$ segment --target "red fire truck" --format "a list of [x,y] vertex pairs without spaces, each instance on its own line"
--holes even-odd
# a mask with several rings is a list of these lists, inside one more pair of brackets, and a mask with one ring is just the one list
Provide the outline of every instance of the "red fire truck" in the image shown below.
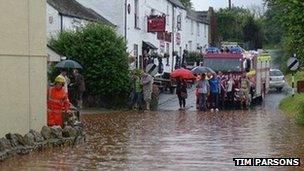
[[[236,77],[236,83],[238,80],[245,72],[247,77],[250,81],[249,101],[256,100],[263,101],[265,95],[268,91],[269,87],[269,75],[271,56],[266,52],[261,50],[257,51],[246,51],[237,45],[233,44],[235,45],[222,46],[222,50],[215,48],[208,48],[204,56],[204,60],[203,65],[211,68],[215,71],[221,71],[224,75],[228,76],[230,73]],[[238,93],[240,87],[235,87],[235,101],[241,102],[240,101],[241,98]]]

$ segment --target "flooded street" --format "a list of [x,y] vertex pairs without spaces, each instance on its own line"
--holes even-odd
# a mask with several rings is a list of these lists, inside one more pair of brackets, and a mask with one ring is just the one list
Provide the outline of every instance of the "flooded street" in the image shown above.
[[[293,170],[302,168],[282,167],[269,168],[265,167],[234,167],[233,158],[240,157],[300,157],[303,164],[304,158],[304,127],[295,124],[293,119],[279,112],[276,107],[285,94],[270,93],[267,97],[266,102],[262,105],[248,111],[222,111],[218,113],[208,112],[204,113],[195,111],[194,104],[189,103],[187,111],[177,111],[177,99],[163,101],[158,112],[118,112],[109,114],[87,115],[83,117],[87,131],[87,140],[73,148],[57,148],[24,156],[13,158],[0,164],[0,170],[239,170]],[[164,108],[167,104],[168,110]]]

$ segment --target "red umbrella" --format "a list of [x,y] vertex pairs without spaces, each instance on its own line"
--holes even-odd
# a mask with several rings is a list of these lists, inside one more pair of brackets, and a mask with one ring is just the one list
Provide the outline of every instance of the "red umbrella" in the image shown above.
[[195,79],[195,76],[190,72],[192,71],[183,68],[182,69],[178,69],[174,70],[170,75],[172,75],[170,76],[174,78],[181,77],[188,80]]

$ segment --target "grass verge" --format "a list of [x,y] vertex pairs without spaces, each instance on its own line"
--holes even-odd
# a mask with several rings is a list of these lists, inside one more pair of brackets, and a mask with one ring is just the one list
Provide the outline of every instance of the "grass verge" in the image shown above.
[[[304,78],[304,71],[299,71],[294,74],[295,78],[295,88],[297,85],[297,81],[303,80]],[[292,82],[292,74],[289,74],[285,76],[286,79],[289,85],[291,86]]]
[[295,118],[297,123],[302,124],[304,124],[304,94],[295,94],[295,96],[293,97],[291,96],[287,97],[281,101],[279,107],[282,111],[291,116]]

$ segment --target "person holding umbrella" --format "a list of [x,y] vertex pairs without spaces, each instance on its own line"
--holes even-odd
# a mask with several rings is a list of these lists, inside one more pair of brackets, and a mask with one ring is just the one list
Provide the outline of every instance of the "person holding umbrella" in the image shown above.
[[62,68],[59,75],[57,76],[62,76],[64,78],[65,82],[64,87],[63,87],[65,92],[68,93],[68,85],[70,84],[70,80],[67,75],[67,70],[63,68]]
[[55,65],[56,68],[60,68],[61,70],[61,71],[60,75],[64,77],[65,79],[65,83],[64,88],[67,94],[68,92],[68,85],[70,84],[70,80],[67,76],[68,72],[68,69],[82,69],[82,67],[78,62],[71,60],[64,60]]
[[187,83],[183,77],[177,77],[176,83],[177,85],[176,89],[176,93],[178,97],[180,108],[180,110],[184,110],[186,105],[187,91]]
[[180,110],[185,109],[186,104],[187,92],[187,84],[186,80],[194,80],[197,78],[191,73],[192,72],[186,69],[182,68],[181,69],[177,69],[173,71],[170,75],[171,77],[176,79],[176,83],[177,85],[176,89],[176,93],[178,97],[180,106]]
[[85,84],[83,75],[81,75],[77,69],[74,69],[73,71],[74,79],[74,83],[70,84],[71,87],[72,85],[75,89],[75,96],[77,111],[77,117],[79,121],[80,119],[80,114],[82,107],[82,101],[83,103],[82,97],[85,90]]

